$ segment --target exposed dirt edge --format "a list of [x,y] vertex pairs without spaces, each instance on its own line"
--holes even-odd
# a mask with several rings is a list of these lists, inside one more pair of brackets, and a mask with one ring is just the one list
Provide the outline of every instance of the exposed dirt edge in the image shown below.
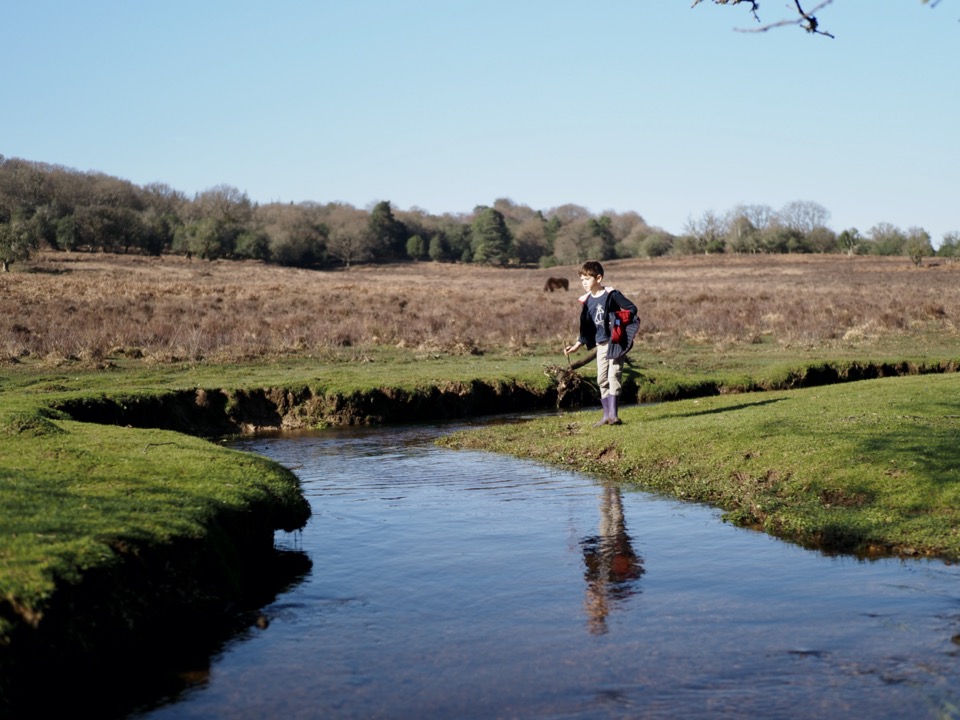
[[[519,382],[486,382],[477,380],[467,383],[453,382],[412,390],[380,388],[365,392],[343,393],[308,387],[245,389],[201,389],[123,398],[102,397],[67,400],[57,403],[56,408],[77,421],[174,430],[202,436],[213,436],[281,429],[299,429],[338,425],[373,425],[448,419],[557,407],[556,389],[539,391]],[[581,395],[564,398],[565,404],[578,404],[586,399]]]
[[629,386],[625,383],[625,393],[629,398],[635,390],[637,402],[659,402],[727,394],[797,389],[889,377],[960,372],[960,360],[942,360],[929,362],[902,361],[894,362],[868,362],[818,363],[792,369],[779,378],[768,380],[747,380],[739,384],[731,384],[713,380],[700,380],[660,388],[655,379],[642,379],[638,385]]
[[[552,385],[543,391],[515,381],[440,382],[436,385],[412,390],[384,387],[364,392],[343,393],[308,386],[232,389],[205,388],[130,397],[103,397],[61,401],[55,407],[78,421],[173,430],[206,437],[271,430],[313,428],[334,425],[372,425],[439,420],[597,404],[596,389],[588,380],[558,393],[556,376]],[[792,389],[888,377],[960,371],[960,360],[929,361],[819,363],[796,368],[773,380],[745,380],[741,385],[701,379],[662,387],[655,378],[627,370],[623,381],[625,402],[656,402],[723,394]]]
[[311,563],[306,554],[273,550],[275,514],[270,507],[250,507],[245,512],[220,515],[202,538],[180,538],[166,545],[135,545],[119,540],[109,545],[114,555],[112,561],[85,571],[76,584],[61,584],[36,623],[19,617],[0,652],[0,718],[49,717],[79,707],[97,707],[97,717],[125,716],[147,688],[172,681],[162,674],[188,649],[192,653],[210,653],[232,633],[255,622],[254,611],[307,574]]

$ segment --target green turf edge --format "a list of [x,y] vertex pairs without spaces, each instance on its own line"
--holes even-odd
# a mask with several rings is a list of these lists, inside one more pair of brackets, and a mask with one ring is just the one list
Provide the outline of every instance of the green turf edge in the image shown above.
[[448,447],[483,449],[570,467],[686,500],[708,503],[724,510],[726,519],[808,547],[867,555],[887,554],[924,555],[955,561],[960,557],[960,377],[957,373],[891,378],[794,390],[716,396],[624,408],[622,426],[591,427],[599,412],[579,412],[456,433],[441,440]]

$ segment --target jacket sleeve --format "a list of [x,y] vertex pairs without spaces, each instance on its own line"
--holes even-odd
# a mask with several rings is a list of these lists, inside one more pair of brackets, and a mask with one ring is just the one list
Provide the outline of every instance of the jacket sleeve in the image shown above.
[[596,332],[592,322],[589,318],[585,302],[581,304],[581,309],[579,321],[579,334],[578,341],[585,346],[589,350],[593,349],[596,345]]
[[636,305],[626,297],[623,293],[618,290],[615,290],[611,293],[613,302],[621,309],[625,310],[629,310],[631,314],[631,318],[636,318],[638,314],[638,309]]
[[632,348],[634,340],[639,330],[639,319],[637,306],[618,291],[614,290],[611,294],[611,312],[608,316],[612,324],[619,324],[616,341],[612,342],[609,352],[609,357],[614,358],[624,355]]

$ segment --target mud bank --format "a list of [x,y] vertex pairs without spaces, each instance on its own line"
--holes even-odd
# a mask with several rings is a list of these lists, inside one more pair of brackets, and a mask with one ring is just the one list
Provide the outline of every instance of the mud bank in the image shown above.
[[[250,507],[243,517],[221,516],[203,538],[180,538],[162,546],[118,542],[110,546],[116,561],[85,570],[75,583],[61,583],[39,615],[11,617],[13,628],[0,647],[0,717],[12,719],[50,717],[85,707],[96,708],[97,718],[125,717],[142,699],[162,690],[177,689],[183,680],[171,673],[171,668],[181,667],[192,658],[209,658],[225,640],[257,622],[256,610],[307,575],[312,563],[304,553],[275,551],[273,543],[275,508]],[[2,602],[0,607],[7,615],[16,610]]]
[[[328,388],[307,386],[235,389],[201,388],[150,395],[86,397],[59,401],[53,406],[78,421],[146,428],[167,429],[205,437],[347,425],[376,425],[443,420],[535,410],[581,407],[598,404],[598,394],[592,382],[592,367],[574,382],[567,382],[575,374],[556,367],[553,372],[563,372],[565,377],[554,377],[550,385],[542,389],[514,381],[439,382],[433,386],[410,389],[384,387],[346,394]],[[623,402],[659,402],[725,394],[785,390],[889,377],[960,372],[960,359],[928,362],[823,362],[789,369],[770,379],[713,380],[709,379],[673,379],[669,381],[628,366],[623,379]]]
[[[146,428],[168,429],[203,436],[238,434],[268,430],[318,428],[335,425],[377,425],[451,419],[558,407],[558,394],[554,387],[542,392],[516,381],[486,382],[477,380],[469,383],[440,383],[435,386],[415,389],[383,388],[348,394],[311,387],[244,389],[199,389],[130,397],[108,397],[71,399],[56,403],[54,407],[78,421]],[[563,397],[564,407],[588,402],[589,389]]]
[[744,379],[736,382],[706,379],[665,383],[655,377],[640,377],[624,385],[624,394],[628,401],[647,402],[660,402],[728,394],[787,390],[891,377],[960,372],[960,359],[926,362],[903,361],[889,362],[824,362],[788,369],[776,377],[765,379]]

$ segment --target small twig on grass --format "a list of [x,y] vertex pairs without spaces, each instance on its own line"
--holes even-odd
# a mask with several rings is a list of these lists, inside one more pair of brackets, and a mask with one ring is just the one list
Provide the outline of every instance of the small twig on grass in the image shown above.
[[148,448],[153,447],[166,445],[170,445],[179,446],[179,444],[175,442],[162,442],[158,443],[148,443],[144,446],[143,450],[144,454]]

